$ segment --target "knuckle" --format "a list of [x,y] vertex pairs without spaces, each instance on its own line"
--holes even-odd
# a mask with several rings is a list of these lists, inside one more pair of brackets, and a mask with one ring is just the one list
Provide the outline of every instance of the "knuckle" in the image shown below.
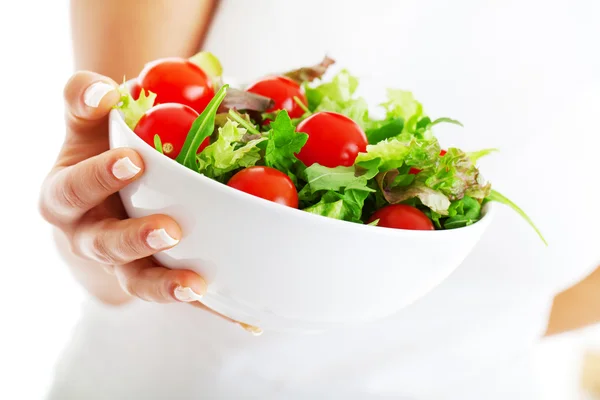
[[97,234],[92,240],[92,250],[94,257],[100,262],[104,264],[113,265],[119,265],[123,263],[123,260],[115,254],[115,252],[108,245],[105,239],[102,234]]
[[87,202],[83,196],[82,197],[82,192],[79,184],[72,179],[65,179],[63,184],[58,191],[59,198],[61,198],[64,205],[68,208],[75,209],[79,209],[86,208]]
[[114,181],[108,171],[106,167],[102,166],[97,166],[93,169],[91,178],[94,186],[104,193],[109,194],[115,191],[114,185],[115,187]]

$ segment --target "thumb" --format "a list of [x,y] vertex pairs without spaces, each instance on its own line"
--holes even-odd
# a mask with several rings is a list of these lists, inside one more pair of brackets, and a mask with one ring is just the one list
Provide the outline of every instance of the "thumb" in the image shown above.
[[106,122],[107,116],[113,106],[118,103],[120,97],[117,83],[105,76],[87,71],[80,71],[75,73],[67,83],[64,90],[64,95],[66,106],[66,116],[67,138],[82,135],[88,136],[87,140],[89,140],[89,135],[95,133],[98,127]]

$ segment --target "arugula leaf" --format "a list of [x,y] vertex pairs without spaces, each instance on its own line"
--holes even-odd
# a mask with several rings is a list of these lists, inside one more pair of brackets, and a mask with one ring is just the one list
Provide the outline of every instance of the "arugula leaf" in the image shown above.
[[533,228],[545,245],[548,246],[548,244],[541,232],[526,213],[512,201],[500,193],[494,190],[493,189],[485,199],[489,201],[494,201],[508,206],[516,212]]
[[369,175],[363,174],[359,175],[354,167],[348,167],[340,166],[333,168],[324,167],[318,164],[313,164],[304,171],[307,186],[312,193],[322,190],[338,191],[341,189],[355,189],[361,191],[372,192],[375,191],[367,186]]
[[450,206],[448,211],[449,217],[444,222],[444,228],[448,229],[452,229],[471,225],[479,220],[481,213],[481,204],[473,198],[469,196],[466,196],[461,199],[453,202]]
[[393,186],[399,174],[398,170],[392,170],[387,172],[379,174],[376,179],[382,193],[387,201],[392,204],[400,203],[410,199],[417,198],[426,206],[435,212],[441,215],[447,215],[450,204],[449,199],[443,194],[426,186],[423,182],[415,181],[407,186]]
[[428,125],[430,128],[440,123],[448,123],[456,125],[463,127],[463,124],[457,120],[445,117],[441,117],[443,118],[438,118],[429,124]]
[[159,135],[157,134],[155,134],[154,139],[154,145],[156,150],[162,154],[164,154],[164,152],[162,146],[162,142]]
[[282,110],[277,113],[275,120],[270,123],[271,129],[268,134],[268,140],[265,153],[265,165],[279,170],[290,175],[293,165],[299,162],[295,154],[299,153],[302,148],[308,139],[308,134],[296,132],[294,125],[292,123],[287,111]]
[[197,170],[196,154],[199,147],[206,138],[212,135],[215,124],[215,117],[220,104],[226,96],[228,85],[223,85],[215,95],[204,110],[194,122],[188,133],[182,149],[176,159],[177,162],[193,170]]
[[484,157],[495,152],[499,152],[499,149],[493,148],[489,148],[487,149],[483,149],[478,151],[472,152],[468,152],[467,155],[471,160],[475,165],[479,159]]
[[125,122],[131,130],[134,130],[144,113],[153,107],[157,96],[149,90],[146,95],[146,90],[142,89],[137,100],[134,99],[125,84],[119,86],[118,90],[121,96],[118,104],[113,108],[115,108],[121,111],[123,118]]
[[358,223],[362,223],[361,216],[364,202],[369,193],[361,190],[347,190],[342,193],[337,193],[333,191],[326,192],[318,203],[303,210],[305,211],[332,218],[354,222]]
[[210,178],[222,181],[228,179],[228,173],[237,169],[247,167],[254,166],[260,159],[260,149],[257,144],[267,140],[265,136],[243,143],[246,130],[242,128],[234,121],[228,121],[225,126],[219,129],[218,137],[215,142],[206,147],[197,157],[198,167],[199,172]]

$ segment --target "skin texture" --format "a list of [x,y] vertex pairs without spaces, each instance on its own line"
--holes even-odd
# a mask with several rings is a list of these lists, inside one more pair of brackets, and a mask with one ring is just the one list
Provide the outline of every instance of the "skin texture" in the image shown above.
[[[135,297],[160,302],[175,301],[173,289],[176,285],[186,285],[200,292],[206,289],[202,278],[190,271],[170,271],[155,264],[149,257],[154,250],[148,248],[144,241],[149,229],[163,228],[175,239],[182,234],[176,222],[166,216],[153,216],[140,220],[127,219],[119,199],[113,193],[143,174],[143,160],[134,152],[125,148],[108,152],[108,142],[106,112],[118,100],[115,91],[106,95],[96,109],[83,104],[83,92],[92,83],[99,80],[115,85],[124,78],[136,77],[146,62],[167,56],[190,57],[201,47],[202,39],[208,28],[217,0],[178,0],[176,8],[170,0],[155,0],[152,7],[142,7],[139,0],[71,0],[73,50],[76,70],[94,70],[104,76],[86,72],[76,74],[67,85],[65,90],[67,131],[63,148],[41,191],[40,210],[45,219],[56,227],[55,239],[60,252],[77,280],[93,295],[106,304],[122,305]],[[600,268],[585,280],[555,297],[547,334],[554,334],[581,327],[600,321]],[[119,181],[110,174],[111,164],[125,155],[141,168],[139,174],[126,181]],[[109,251],[116,240],[122,239],[126,246],[113,246],[117,251]],[[192,301],[191,305],[202,308],[200,303]],[[248,330],[256,332],[254,327],[243,326]]]

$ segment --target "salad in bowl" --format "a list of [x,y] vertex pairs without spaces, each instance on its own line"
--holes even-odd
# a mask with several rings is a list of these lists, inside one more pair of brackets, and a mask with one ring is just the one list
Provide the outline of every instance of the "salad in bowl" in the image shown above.
[[242,89],[228,86],[217,58],[209,53],[201,53],[189,59],[170,58],[148,63],[138,77],[121,85],[122,99],[110,116],[110,147],[132,147],[142,155],[147,169],[143,177],[119,193],[131,217],[168,213],[182,225],[184,236],[179,245],[155,256],[166,267],[191,269],[201,274],[210,285],[202,303],[227,316],[264,329],[293,330],[319,330],[342,324],[367,322],[392,314],[431,290],[462,262],[480,238],[492,218],[494,201],[514,208],[543,237],[525,213],[483,179],[476,162],[496,149],[469,152],[441,146],[433,131],[437,124],[461,124],[450,118],[431,118],[410,92],[388,88],[381,118],[374,117],[365,98],[357,96],[358,79],[343,69],[329,79],[323,78],[334,61],[327,57],[320,64],[262,78]]

